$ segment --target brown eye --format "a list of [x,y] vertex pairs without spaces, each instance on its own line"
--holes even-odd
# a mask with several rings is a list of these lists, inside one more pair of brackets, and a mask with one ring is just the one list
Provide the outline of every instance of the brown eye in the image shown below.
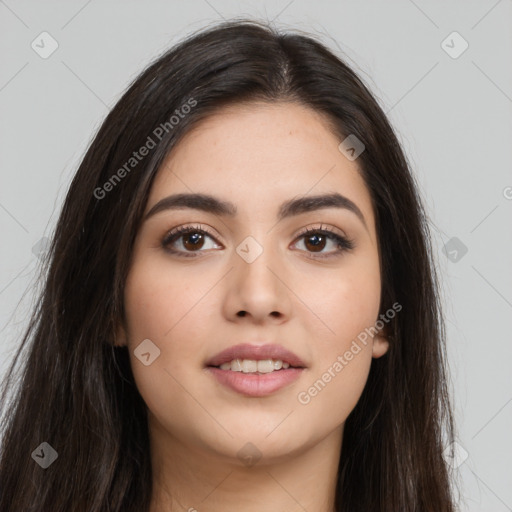
[[183,241],[183,246],[188,250],[194,250],[202,248],[204,244],[204,234],[197,232],[191,232],[188,234],[182,235]]
[[313,234],[305,237],[305,244],[308,250],[310,250],[313,252],[321,252],[325,248],[326,244],[327,237],[322,234]]
[[[328,229],[322,228],[315,229],[309,229],[303,232],[298,238],[298,240],[304,240],[304,244],[306,252],[311,253],[316,253],[315,258],[322,258],[338,256],[347,251],[352,250],[355,246],[352,240],[339,235]],[[324,250],[330,242],[334,249],[331,251],[324,251]]]
[[194,257],[197,255],[192,253],[199,253],[204,252],[203,249],[209,249],[215,247],[208,247],[207,244],[208,240],[214,240],[213,236],[203,229],[189,226],[190,227],[181,227],[173,230],[165,236],[161,243],[163,248],[167,251],[178,256]]

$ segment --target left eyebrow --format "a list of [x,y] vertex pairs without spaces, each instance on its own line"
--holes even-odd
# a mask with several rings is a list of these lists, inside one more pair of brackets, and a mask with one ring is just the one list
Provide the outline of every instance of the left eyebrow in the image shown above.
[[[230,202],[221,200],[211,195],[199,193],[183,193],[169,196],[164,198],[155,204],[144,217],[144,221],[158,213],[166,210],[181,209],[195,209],[221,216],[225,216],[234,217],[237,213],[237,206]],[[292,199],[282,203],[278,211],[278,221],[293,216],[322,209],[333,208],[338,208],[345,209],[355,214],[367,229],[366,221],[362,212],[356,204],[348,198],[338,193],[303,197],[296,199]]]

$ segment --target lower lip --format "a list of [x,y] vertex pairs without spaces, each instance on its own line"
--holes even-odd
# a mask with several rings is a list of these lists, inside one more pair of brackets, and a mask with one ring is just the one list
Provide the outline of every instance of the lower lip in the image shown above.
[[304,369],[302,368],[290,368],[283,370],[274,371],[270,373],[262,374],[251,374],[227,370],[222,370],[216,367],[207,367],[207,370],[222,384],[241,394],[252,397],[262,397],[274,393],[298,379]]

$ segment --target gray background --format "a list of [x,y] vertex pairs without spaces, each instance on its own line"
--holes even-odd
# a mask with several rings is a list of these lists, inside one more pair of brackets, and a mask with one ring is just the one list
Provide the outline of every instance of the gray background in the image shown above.
[[[79,1],[55,2],[0,0],[0,224],[1,228],[0,277],[0,377],[16,350],[32,301],[39,260],[36,253],[45,246],[39,241],[50,233],[71,178],[84,151],[102,120],[134,76],[154,57],[191,31],[219,19],[247,15],[274,21],[280,27],[301,29],[314,34],[353,65],[370,87],[395,126],[415,172],[429,212],[443,286],[452,387],[458,424],[458,442],[455,460],[451,462],[462,482],[461,511],[512,512],[512,437],[512,389],[510,321],[512,317],[512,171],[512,0],[451,2],[414,0],[380,2],[279,0],[262,2],[233,0],[151,1]],[[46,31],[58,42],[58,49],[45,60],[31,48],[32,41],[48,50],[51,42],[40,33]],[[450,33],[457,31],[470,46],[460,55],[464,42]]]

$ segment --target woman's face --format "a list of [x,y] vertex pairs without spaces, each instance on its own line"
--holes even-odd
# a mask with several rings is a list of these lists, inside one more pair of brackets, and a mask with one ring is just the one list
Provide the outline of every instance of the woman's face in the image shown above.
[[[367,336],[378,320],[381,286],[377,238],[370,196],[355,161],[348,160],[338,148],[340,142],[317,112],[296,103],[255,104],[227,108],[197,126],[178,144],[157,175],[147,203],[146,218],[138,234],[125,291],[126,325],[120,329],[121,343],[128,345],[135,382],[149,409],[150,429],[172,442],[203,453],[242,460],[246,455],[263,456],[262,461],[273,461],[311,447],[330,436],[341,440],[344,422],[356,404],[365,386],[372,358],[385,354],[388,345],[384,336]],[[167,198],[177,195],[207,194],[212,199],[173,207]],[[252,345],[246,353],[236,349],[219,359],[214,356],[239,344]],[[337,194],[344,196],[336,202],[312,201],[316,197]],[[297,356],[297,360],[275,348],[275,344]],[[224,369],[208,366],[229,359]],[[170,233],[178,228],[190,228],[190,233]],[[278,370],[281,360],[292,368]],[[338,236],[351,241],[352,247],[338,240]]]

